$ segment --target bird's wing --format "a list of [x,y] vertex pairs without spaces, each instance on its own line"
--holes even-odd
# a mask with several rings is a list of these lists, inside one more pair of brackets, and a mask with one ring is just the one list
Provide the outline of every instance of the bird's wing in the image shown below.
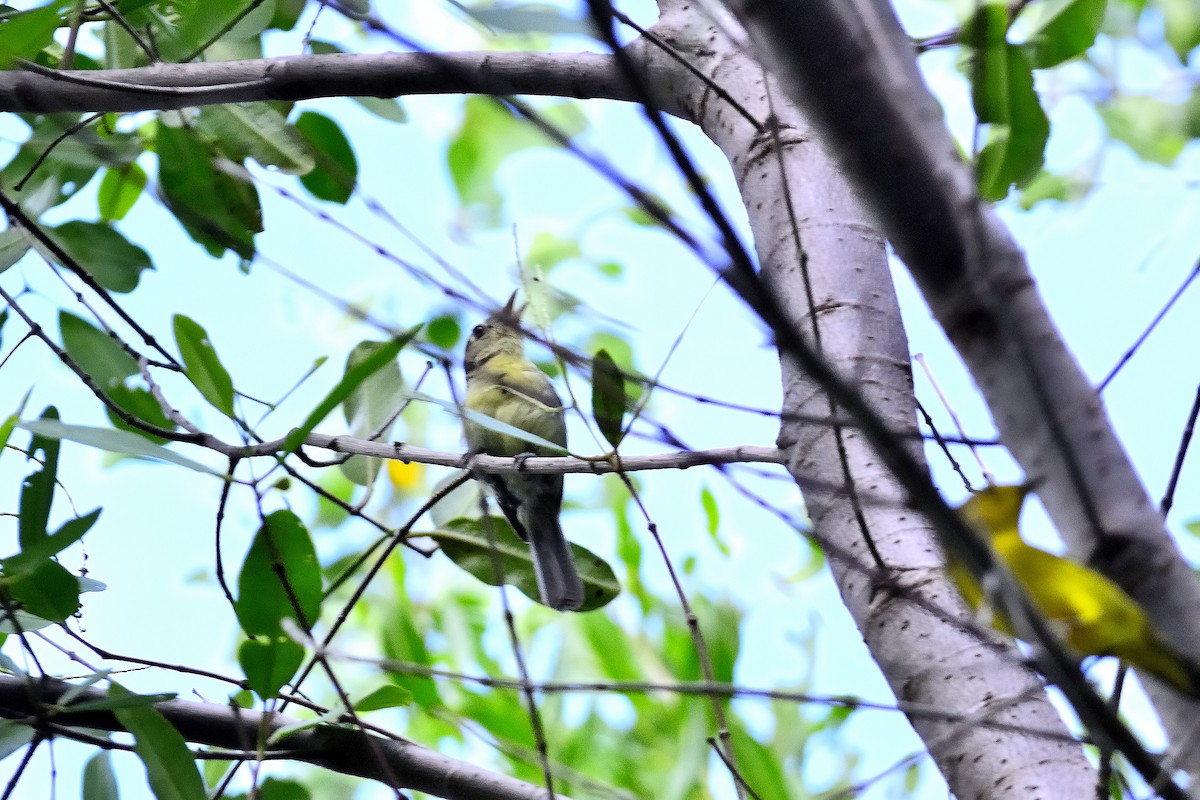
[[1108,599],[1107,582],[1081,565],[1027,544],[1015,536],[997,545],[999,552],[1034,601],[1048,618],[1060,620],[1073,625],[1093,624],[1105,615],[1104,601]]
[[541,371],[535,368],[514,373],[497,373],[497,382],[502,389],[543,408],[548,411],[555,412],[563,410],[562,401],[549,380]]

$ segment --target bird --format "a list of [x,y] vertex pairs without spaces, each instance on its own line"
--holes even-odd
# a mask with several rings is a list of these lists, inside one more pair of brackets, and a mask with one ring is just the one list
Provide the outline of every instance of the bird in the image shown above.
[[[1030,485],[991,485],[977,492],[958,508],[959,514],[988,540],[993,550],[1020,583],[1033,605],[1077,656],[1111,656],[1155,676],[1188,696],[1200,697],[1200,668],[1160,637],[1141,606],[1118,585],[1093,569],[1029,545],[1020,536],[1018,521]],[[987,601],[980,581],[959,560],[950,558],[947,571],[970,606],[977,610]],[[992,626],[1006,635],[1016,636],[1010,621],[1001,609],[990,609]]]
[[[515,291],[505,306],[474,327],[466,343],[464,361],[467,389],[464,408],[527,432],[565,449],[567,441],[565,410],[561,400],[546,374],[527,358],[519,322],[523,307],[515,308]],[[482,479],[492,490],[504,514],[516,533],[529,544],[541,602],[557,611],[578,610],[584,602],[584,590],[571,548],[562,531],[559,519],[563,490],[563,475],[512,472],[482,474]],[[561,452],[494,429],[464,413],[463,424],[469,451],[497,456],[557,455]]]

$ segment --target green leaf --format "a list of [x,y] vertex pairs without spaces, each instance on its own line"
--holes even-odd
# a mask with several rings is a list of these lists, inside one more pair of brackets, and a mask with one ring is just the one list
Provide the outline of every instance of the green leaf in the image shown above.
[[[437,541],[443,552],[457,565],[484,583],[495,586],[502,582],[515,587],[529,598],[540,602],[529,546],[519,538],[505,518],[490,515],[486,520],[461,518],[449,521],[438,530],[421,534]],[[610,566],[598,556],[581,546],[570,543],[585,591],[585,599],[580,611],[594,610],[608,604],[620,593],[620,585]],[[490,525],[491,539],[485,525]],[[496,546],[494,555],[490,542]],[[501,575],[497,575],[497,561]]]
[[238,598],[235,609],[242,628],[249,636],[278,637],[282,635],[281,620],[298,618],[294,600],[302,617],[303,627],[312,627],[319,615],[322,592],[321,574],[312,541],[305,526],[295,514],[287,510],[280,510],[268,515],[256,534],[242,566],[238,582]]
[[[354,96],[349,99],[357,103],[368,112],[385,120],[398,123],[407,122],[407,115],[401,103],[396,98],[382,98],[366,96]],[[335,44],[325,41],[313,39],[309,41],[311,52],[316,55],[326,55],[346,52]]]
[[85,515],[67,521],[55,533],[37,541],[29,547],[23,547],[18,555],[0,560],[5,575],[12,576],[32,569],[40,563],[59,553],[82,538],[92,527],[102,511],[98,508]]
[[[390,613],[389,625],[381,633],[381,645],[384,658],[397,662],[431,666],[435,663],[425,639],[428,631],[428,621],[422,614],[416,613],[404,592],[396,592],[393,603],[387,607]],[[428,676],[395,672],[387,675],[392,681],[413,693],[414,703],[422,709],[444,708],[445,702],[440,698],[438,683]],[[403,580],[405,565],[404,559],[394,559],[395,567],[390,567],[399,581]],[[386,662],[381,667],[386,671]]]
[[[311,800],[311,795],[307,787],[295,781],[268,777],[258,787],[256,800]],[[335,717],[328,722],[337,721]]]
[[99,750],[87,761],[84,767],[82,781],[82,800],[119,800],[119,791],[110,755],[107,751]]
[[[390,435],[394,423],[389,423],[406,401],[403,389],[404,384],[399,366],[394,356],[385,362],[351,392],[342,403],[344,415],[353,436],[360,438],[375,436],[386,440]],[[367,486],[373,483],[382,463],[380,459],[361,456],[353,456],[340,466],[341,472],[350,480],[359,485]],[[348,356],[343,381],[358,366],[370,358],[389,343],[365,341],[358,344]]]
[[144,170],[134,162],[120,167],[107,169],[99,187],[97,201],[101,218],[107,222],[122,220],[139,198],[147,183],[147,176]]
[[539,33],[582,36],[599,38],[589,15],[569,15],[562,10],[539,4],[506,5],[491,7],[470,7],[456,3],[457,8],[490,29],[503,32],[524,34]]
[[1082,54],[1093,45],[1104,19],[1107,0],[1052,0],[1038,6],[1038,15],[1026,39],[1025,45],[1034,68],[1039,69],[1051,67]]
[[124,350],[116,340],[84,320],[66,311],[59,311],[59,326],[65,350],[72,360],[90,376],[102,390],[110,394],[113,389],[124,384],[125,379],[139,373],[139,367],[134,357]]
[[964,42],[968,47],[968,61],[974,107],[979,122],[988,125],[988,140],[979,155],[976,171],[980,195],[987,200],[1001,200],[1013,184],[1020,186],[1032,180],[1042,166],[1045,144],[1049,135],[1049,123],[1034,89],[1031,64],[1022,49],[1006,42],[1007,7],[989,3],[979,8],[963,29]]
[[966,57],[972,92],[972,102],[979,123],[1011,124],[1011,111],[1008,75],[1007,40],[1008,13],[1006,7],[991,2],[981,5],[963,27],[962,40],[968,48]]
[[707,531],[711,535],[715,535],[718,531],[720,519],[719,511],[715,497],[707,487],[701,489],[701,504],[705,514]]
[[89,689],[101,681],[107,680],[113,670],[102,668],[84,676],[79,680],[68,685],[54,704],[59,707],[65,707],[71,705]]
[[143,708],[151,706],[177,698],[177,693],[168,692],[148,695],[125,694],[89,700],[77,703],[60,703],[61,706],[67,707],[73,712],[114,711],[118,709]]
[[708,601],[704,598],[699,598],[696,605],[701,630],[707,631],[706,638],[714,679],[720,683],[731,683],[734,679],[734,671],[740,646],[740,637],[742,618],[740,610],[727,600]]
[[635,403],[640,400],[647,384],[650,379],[642,375],[635,367],[632,347],[626,340],[614,334],[602,331],[598,331],[592,335],[585,346],[587,350],[594,352],[604,349],[620,368],[625,378],[625,391],[630,403]]
[[[904,774],[903,791],[906,796],[913,796],[915,793],[920,783],[921,773],[921,765],[918,763],[911,763],[905,770]],[[1115,773],[1113,777],[1116,782],[1113,786],[1120,787],[1120,779]],[[1111,795],[1117,797],[1121,796],[1121,789],[1117,788],[1115,794]]]
[[[59,624],[60,621],[46,619],[17,608],[6,610],[0,605],[0,634],[6,635],[13,634],[26,634]],[[7,658],[0,656],[0,662]],[[9,604],[17,605],[11,602],[9,597]]]
[[268,27],[286,31],[290,30],[294,27],[307,4],[307,0],[276,0],[274,12]]
[[[499,225],[501,198],[494,179],[497,168],[510,155],[530,148],[557,146],[555,142],[491,98],[472,96],[465,99],[463,123],[450,144],[447,156],[452,179],[462,205],[480,211],[479,223],[489,226]],[[547,121],[570,138],[586,129],[587,122],[577,103],[561,102],[540,107],[539,111]]]
[[[677,216],[672,207],[661,198],[653,193],[649,193],[643,203],[634,203],[619,210],[631,223],[640,227],[661,227],[663,223],[660,217],[664,214],[668,219]],[[652,205],[647,207],[647,202]]]
[[16,427],[28,430],[40,436],[56,440],[67,440],[104,450],[130,456],[165,461],[197,471],[224,478],[223,473],[148,441],[141,436],[125,431],[85,426],[63,424],[54,419],[19,423]]
[[442,315],[428,322],[425,329],[428,340],[433,344],[446,350],[453,350],[461,337],[461,327],[457,318],[449,315]]
[[238,661],[247,679],[247,686],[265,700],[277,696],[279,691],[296,673],[303,662],[305,653],[304,647],[287,637],[276,636],[262,639],[248,639],[241,644],[238,651]]
[[1192,90],[1187,100],[1183,105],[1182,113],[1184,120],[1182,128],[1185,136],[1191,139],[1200,138],[1200,85],[1196,85]]
[[[636,641],[608,616],[602,615],[590,615],[579,619],[579,630],[582,634],[588,650],[602,677],[615,682],[630,682],[639,680],[646,674],[640,661],[640,655],[635,649]],[[642,702],[631,696],[630,700],[636,704]]]
[[129,242],[121,233],[105,224],[75,220],[48,230],[49,234],[71,259],[86,271],[102,286],[112,292],[129,293],[137,287],[142,271],[154,269],[149,255],[143,249]]
[[540,268],[543,272],[547,272],[559,264],[567,260],[580,258],[582,253],[578,240],[570,238],[561,237],[549,232],[541,231],[536,234],[529,246],[525,260],[529,266]]
[[83,188],[99,168],[117,166],[134,161],[143,150],[141,143],[131,134],[120,134],[110,137],[101,136],[93,126],[87,126],[79,130],[72,130],[82,117],[78,114],[49,114],[25,118],[32,128],[30,136],[0,174],[3,185],[12,185],[21,180],[26,180],[21,205],[32,218],[37,219],[48,209],[63,203]]
[[[114,19],[103,23],[102,33],[104,48],[104,65],[108,70],[148,65],[149,57],[124,27]],[[129,18],[139,16],[129,12],[127,4],[122,3],[122,14],[125,18],[125,23],[129,25]]]
[[1170,167],[1182,151],[1188,140],[1185,111],[1181,106],[1165,102],[1154,97],[1134,95],[1121,95],[1112,99],[1109,103],[1097,106],[1097,111],[1104,122],[1111,136],[1127,145],[1140,159]]
[[[65,350],[74,362],[87,373],[115,404],[136,418],[162,429],[173,430],[177,425],[167,417],[161,405],[147,389],[127,386],[126,379],[138,373],[139,369],[134,357],[113,338],[84,320],[62,310],[58,320]],[[120,419],[112,409],[106,407],[106,411],[115,426],[160,443],[165,441],[132,426]]]
[[[171,5],[174,13],[165,18],[159,13],[153,14],[157,22],[158,42],[162,57],[167,61],[176,61],[194,54],[199,47],[208,45],[208,60],[215,61],[224,60],[220,56],[229,45],[238,45],[257,38],[270,23],[274,15],[273,2],[261,3],[252,9],[248,0],[175,0]],[[209,45],[218,34],[220,45]],[[229,31],[225,30],[234,20],[238,20]]]
[[9,595],[20,604],[22,611],[52,622],[62,622],[78,610],[80,587],[74,575],[56,561],[44,560],[40,564],[10,577],[6,576],[0,582],[7,590]]
[[[390,418],[406,399],[403,395],[403,381],[400,369],[395,359],[396,351],[389,356],[385,354],[381,363],[347,395],[342,404],[345,419],[355,430],[364,433],[380,426]],[[396,340],[388,342],[362,341],[349,354],[343,374],[344,381],[359,367],[390,347]]]
[[0,272],[5,271],[22,259],[31,247],[28,234],[21,228],[10,227],[0,233]]
[[1024,210],[1029,210],[1039,203],[1048,200],[1056,200],[1062,202],[1067,202],[1077,199],[1083,195],[1089,187],[1087,183],[1078,178],[1059,175],[1042,170],[1020,191],[1019,206]]
[[14,69],[16,59],[33,60],[41,50],[52,43],[54,34],[61,23],[61,17],[67,7],[73,4],[72,0],[57,0],[42,7],[18,13],[5,18],[0,29],[0,69]]
[[[145,766],[150,787],[158,800],[207,800],[203,780],[181,734],[157,711],[150,707],[134,707],[114,710],[120,723],[134,736],[134,750]],[[115,683],[109,687],[109,695],[120,696],[131,694]]]
[[623,428],[623,421],[627,408],[627,398],[624,377],[620,369],[606,350],[600,349],[593,358],[592,381],[592,407],[593,417],[602,434],[614,449],[618,447],[624,435]]
[[33,740],[35,733],[34,727],[14,720],[2,719],[0,723],[0,760],[5,758],[22,749]]
[[303,424],[288,435],[284,445],[285,452],[290,453],[295,451],[309,434],[336,407],[347,400],[356,389],[374,374],[396,358],[400,351],[416,334],[420,329],[418,325],[377,348],[368,356],[348,370],[339,382],[308,416]]
[[310,172],[316,164],[312,149],[302,135],[286,122],[286,117],[265,101],[252,103],[237,103],[208,106],[202,109],[197,120],[197,125],[202,132],[216,140],[223,153],[236,163],[250,157],[264,167],[273,167],[290,174],[304,174]]
[[[616,547],[617,557],[624,566],[628,588],[638,597],[641,590],[640,577],[643,555],[642,544],[634,534],[629,518],[629,495],[628,490],[617,475],[610,475],[604,477],[604,486],[609,509],[612,513],[616,532]],[[647,598],[642,599],[644,611]]]
[[77,182],[80,188],[97,169],[118,167],[132,163],[144,152],[143,143],[132,133],[102,133],[97,125],[92,125],[73,131],[83,117],[79,113],[38,115],[30,120],[32,130],[30,136],[22,146],[22,151],[28,150],[30,163],[50,151],[49,159],[63,166],[75,167],[85,171],[59,173],[65,182]]
[[220,257],[228,248],[247,261],[254,257],[254,235],[263,230],[261,207],[255,185],[246,177],[228,170],[218,170],[213,163],[213,156],[189,128],[174,128],[160,121],[156,128],[155,145],[158,153],[159,179],[164,201],[191,237],[215,257]]
[[451,473],[436,482],[430,494],[443,498],[430,510],[430,520],[434,527],[441,528],[453,519],[461,518],[477,519],[483,516],[486,506],[483,502],[484,494],[479,482],[471,480],[465,481],[446,494],[446,487],[457,479],[457,475]]
[[2,456],[6,449],[12,433],[22,414],[33,389],[31,387],[26,392],[19,404],[17,410],[0,424],[0,456]]
[[314,112],[303,112],[295,122],[297,132],[308,142],[315,155],[315,167],[300,177],[301,182],[311,194],[319,199],[341,204],[345,204],[353,193],[357,181],[358,165],[352,146],[336,122],[324,115]]
[[1191,52],[1200,42],[1200,7],[1192,0],[1158,0],[1157,4],[1163,18],[1165,39],[1175,52],[1182,64],[1187,64]]
[[[174,430],[177,426],[166,414],[158,400],[145,388],[121,385],[115,387],[108,393],[110,397],[120,408],[139,420],[164,430]],[[114,427],[137,435],[157,444],[165,444],[168,440],[147,432],[125,422],[111,409],[106,408],[106,412]]]
[[267,747],[273,747],[296,733],[323,725],[335,724],[346,713],[344,708],[340,704],[323,713],[312,717],[301,719],[293,723],[276,728],[267,738],[266,743]]
[[713,542],[723,555],[728,556],[732,553],[729,548],[721,538],[719,534],[720,516],[718,505],[715,496],[706,486],[701,489],[701,505],[705,515],[707,530]]
[[[32,547],[46,537],[48,521],[54,494],[60,445],[57,439],[34,433],[27,454],[27,460],[35,460],[40,455],[41,466],[27,477],[22,486],[19,504],[18,541],[22,549]],[[52,405],[42,412],[41,421],[46,424],[56,424],[59,417],[58,412]]]
[[407,111],[397,98],[382,98],[366,96],[355,96],[349,98],[373,115],[390,122],[399,123],[404,123],[408,121]]
[[[94,171],[93,169],[74,170],[70,167],[60,164],[61,170],[50,170],[44,173],[39,169],[34,170],[19,200],[20,208],[32,219],[39,219],[45,212],[73,194],[80,186],[76,186],[73,190],[65,190],[63,185],[75,179],[73,175],[78,175],[78,180],[86,182]],[[4,175],[11,175],[13,166],[19,163],[26,152],[27,142],[18,155],[4,170]],[[20,227],[7,229],[4,233],[23,232],[27,244],[32,244],[35,239]],[[53,160],[48,156],[43,163],[43,167]],[[27,173],[22,172],[20,177],[25,178]]]
[[[322,474],[317,479],[318,485],[333,497],[340,499],[349,505],[353,497],[356,487],[352,482],[347,479],[341,471],[322,470]],[[345,508],[329,499],[323,493],[317,496],[317,515],[312,524],[316,527],[335,528],[341,525],[350,516]]]
[[220,361],[203,327],[184,315],[178,313],[173,319],[176,342],[184,362],[186,375],[210,404],[230,417],[234,416],[233,400],[234,396],[232,380]]
[[792,795],[792,789],[783,771],[783,762],[768,748],[748,734],[740,724],[733,724],[731,733],[732,744],[737,766],[741,777],[763,797],[787,797]]
[[406,688],[393,684],[384,684],[371,692],[354,704],[355,711],[362,713],[389,708],[404,707],[410,705],[413,701],[413,693]]
[[101,592],[107,590],[107,585],[99,581],[80,575],[76,577],[80,588],[80,593]]

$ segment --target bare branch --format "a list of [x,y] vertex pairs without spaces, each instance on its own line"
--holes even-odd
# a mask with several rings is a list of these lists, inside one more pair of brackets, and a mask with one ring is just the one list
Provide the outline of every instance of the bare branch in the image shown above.
[[[383,782],[396,788],[422,792],[445,798],[489,797],[498,800],[547,800],[545,787],[520,781],[457,759],[447,757],[414,742],[389,739],[343,725],[321,724],[291,732],[281,740],[281,747],[264,749],[262,757],[270,759],[275,749],[279,756],[350,775]],[[173,700],[153,705],[190,743],[241,751],[287,727],[298,725],[302,720],[275,714],[264,714],[219,704]],[[125,730],[111,711],[75,712],[48,708],[59,702],[65,692],[72,688],[75,704],[108,699],[107,693],[94,689],[80,690],[63,681],[45,680],[36,683],[5,675],[0,676],[0,718],[31,720],[49,719],[58,724],[114,731]],[[397,778],[394,784],[385,780],[384,764],[363,756],[368,741],[384,760],[387,768]]]
[[276,100],[294,101],[325,97],[354,96],[396,97],[403,95],[469,93],[542,95],[580,98],[635,99],[619,74],[610,55],[586,53],[464,52],[307,55],[211,63],[161,64],[140,68],[66,73],[43,68],[0,72],[0,110],[35,113],[85,111],[121,112],[175,109],[216,104]]
[[[684,469],[695,466],[740,463],[781,463],[782,459],[777,448],[747,445],[696,451],[683,451],[642,456],[580,458],[576,457],[531,457],[526,459],[442,452],[406,444],[373,442],[346,436],[311,434],[305,444],[337,452],[434,465],[466,468],[470,466],[485,472],[526,472],[534,474],[567,473],[603,474],[619,471],[639,471],[669,469]],[[278,443],[268,443],[249,449],[257,451],[249,455],[269,455],[278,451]]]

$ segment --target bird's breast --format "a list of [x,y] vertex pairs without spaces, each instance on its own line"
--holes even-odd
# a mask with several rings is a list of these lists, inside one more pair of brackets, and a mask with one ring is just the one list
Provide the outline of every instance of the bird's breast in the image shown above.
[[[533,401],[502,385],[494,384],[469,388],[466,407],[501,422],[555,443],[565,443],[565,429],[562,409],[551,409]],[[527,452],[540,452],[545,450],[528,441],[489,428],[468,418],[465,427],[468,442],[473,450],[499,456],[513,456]]]

